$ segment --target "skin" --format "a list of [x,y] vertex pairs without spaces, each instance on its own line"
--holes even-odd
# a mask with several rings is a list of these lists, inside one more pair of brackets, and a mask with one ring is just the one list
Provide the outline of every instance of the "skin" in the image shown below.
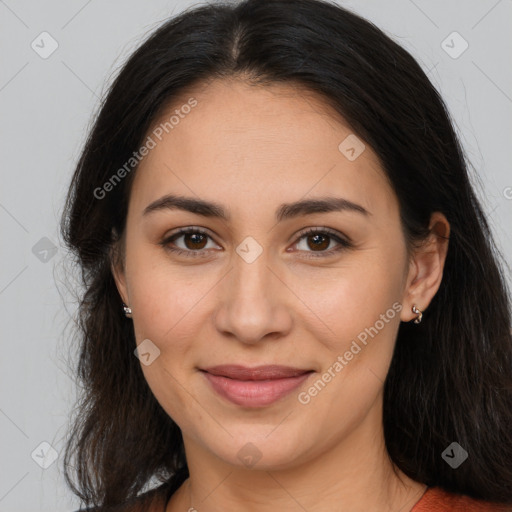
[[[194,510],[201,512],[233,510],[258,511],[408,511],[420,499],[426,485],[412,480],[392,465],[385,448],[382,423],[383,388],[400,322],[414,321],[413,303],[424,312],[440,286],[448,243],[449,225],[443,214],[435,213],[431,220],[432,235],[425,245],[409,255],[400,223],[398,203],[375,154],[369,146],[352,162],[337,147],[353,131],[320,97],[291,85],[249,86],[243,80],[215,80],[195,86],[161,116],[164,120],[192,96],[199,102],[145,157],[136,172],[130,198],[127,225],[122,244],[125,261],[112,267],[120,296],[132,309],[137,344],[150,338],[161,354],[142,370],[157,400],[182,430],[190,476],[168,503],[167,512]],[[227,363],[244,365],[279,364],[316,370],[300,388],[267,407],[251,409],[231,404],[215,393],[198,368]],[[298,392],[309,389],[361,333],[377,322],[397,301],[403,307],[307,405],[298,402]],[[282,203],[327,196],[343,197],[366,208],[371,215],[350,211],[316,213],[277,222],[273,213]],[[219,202],[231,215],[229,222],[173,208],[142,215],[150,203],[169,193]],[[321,249],[300,233],[310,227],[328,227],[352,241],[354,246],[321,258],[323,253],[341,245],[327,234]],[[211,236],[198,240],[183,235],[168,244],[192,252],[202,251],[205,257],[180,256],[168,251],[159,243],[182,227],[199,227]],[[263,252],[249,264],[235,250],[248,235],[256,240]],[[248,468],[237,455],[249,442],[256,446],[261,458]]]

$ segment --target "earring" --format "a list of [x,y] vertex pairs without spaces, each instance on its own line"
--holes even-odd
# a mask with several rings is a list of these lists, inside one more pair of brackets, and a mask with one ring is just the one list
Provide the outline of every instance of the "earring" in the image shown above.
[[414,323],[418,324],[422,321],[422,317],[423,315],[421,311],[415,305],[412,306],[412,311],[419,316],[414,320]]
[[123,309],[126,317],[131,318],[132,318],[132,312],[131,308],[127,306],[123,303]]

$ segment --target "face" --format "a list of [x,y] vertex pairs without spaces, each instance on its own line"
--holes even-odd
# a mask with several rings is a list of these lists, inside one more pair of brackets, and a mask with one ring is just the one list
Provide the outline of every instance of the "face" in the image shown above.
[[[381,428],[382,389],[394,348],[410,268],[396,198],[371,147],[362,148],[349,127],[317,97],[287,85],[250,86],[240,81],[214,81],[196,88],[173,105],[148,133],[156,144],[143,159],[133,180],[125,236],[125,267],[113,269],[122,299],[132,308],[137,344],[146,343],[141,368],[157,400],[182,430],[186,448],[195,447],[232,465],[247,465],[247,454],[262,467],[283,468],[304,462],[355,438],[360,432],[373,433]],[[214,377],[203,370],[218,365],[282,365],[309,372],[296,377],[244,382],[243,378]],[[218,209],[177,207],[166,195],[214,203]],[[158,130],[160,121],[167,122],[177,108],[181,114],[172,129]],[[334,207],[313,208],[311,201],[329,198],[336,202]],[[192,96],[197,103],[193,108],[181,108]],[[284,206],[308,200],[304,207]]]

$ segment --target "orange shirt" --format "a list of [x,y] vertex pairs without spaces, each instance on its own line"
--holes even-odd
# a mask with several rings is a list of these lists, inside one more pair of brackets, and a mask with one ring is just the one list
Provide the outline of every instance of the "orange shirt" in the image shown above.
[[447,492],[437,487],[429,487],[421,498],[410,511],[413,512],[512,512],[512,505],[502,505],[478,500],[462,495]]

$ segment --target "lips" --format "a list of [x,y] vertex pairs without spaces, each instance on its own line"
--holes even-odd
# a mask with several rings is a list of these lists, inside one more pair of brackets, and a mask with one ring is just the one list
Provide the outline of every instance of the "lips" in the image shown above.
[[283,398],[303,383],[314,371],[278,365],[269,365],[249,368],[237,365],[221,365],[201,370],[211,389],[219,396],[235,405],[247,407],[262,407],[267,406]]
[[239,365],[220,365],[204,369],[204,370],[212,375],[216,375],[238,380],[269,380],[280,379],[299,376],[312,370],[310,370],[278,365],[269,365],[253,367],[252,368]]

